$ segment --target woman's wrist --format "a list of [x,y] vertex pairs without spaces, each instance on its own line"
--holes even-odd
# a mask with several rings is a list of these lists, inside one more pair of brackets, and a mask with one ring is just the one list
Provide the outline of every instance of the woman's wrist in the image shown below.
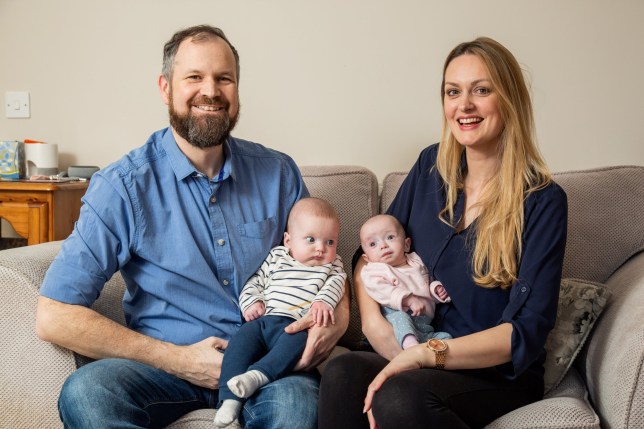
[[431,362],[429,367],[439,369],[444,369],[446,365],[449,350],[449,346],[447,342],[441,339],[433,338],[424,343],[424,347],[428,350]]

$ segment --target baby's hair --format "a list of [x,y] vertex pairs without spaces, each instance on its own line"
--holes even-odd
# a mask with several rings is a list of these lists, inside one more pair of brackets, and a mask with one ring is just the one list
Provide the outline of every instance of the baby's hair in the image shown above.
[[314,197],[309,197],[298,200],[292,208],[289,215],[287,225],[287,230],[291,230],[291,223],[292,219],[303,214],[320,217],[323,218],[336,220],[339,224],[339,218],[335,209],[329,202],[323,199]]
[[362,242],[362,235],[364,227],[367,225],[378,219],[387,219],[391,221],[395,226],[398,233],[404,238],[406,238],[406,232],[402,225],[397,218],[391,215],[385,214],[380,214],[372,217],[367,220],[362,226],[360,230],[360,239]]

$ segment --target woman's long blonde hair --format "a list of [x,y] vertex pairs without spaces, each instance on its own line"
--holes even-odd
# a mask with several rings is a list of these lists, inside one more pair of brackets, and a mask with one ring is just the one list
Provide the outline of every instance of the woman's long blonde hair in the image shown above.
[[[500,138],[498,149],[498,171],[488,183],[477,204],[480,209],[478,217],[472,225],[476,240],[473,252],[473,280],[477,285],[488,288],[500,287],[505,288],[511,287],[517,280],[522,248],[522,235],[524,224],[524,200],[529,193],[548,185],[551,181],[551,175],[536,145],[535,138],[533,113],[530,95],[520,66],[512,54],[503,46],[493,39],[482,37],[459,45],[448,56],[444,65],[441,95],[443,102],[445,94],[445,72],[452,59],[465,54],[475,55],[483,61],[487,69],[493,90],[498,96],[501,113],[505,126]],[[440,219],[456,228],[461,219],[454,219],[454,208],[459,190],[463,190],[466,171],[462,171],[462,156],[465,149],[455,140],[444,115],[442,137],[438,150],[437,169],[445,183],[447,198],[445,207],[439,215]]]

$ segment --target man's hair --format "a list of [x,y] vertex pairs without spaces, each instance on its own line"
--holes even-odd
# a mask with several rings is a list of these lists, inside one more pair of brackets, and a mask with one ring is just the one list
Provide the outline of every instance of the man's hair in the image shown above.
[[190,39],[195,42],[218,38],[224,40],[231,49],[235,58],[236,66],[237,81],[239,81],[240,75],[240,68],[239,55],[237,51],[227,38],[221,29],[207,25],[197,25],[176,32],[168,42],[164,45],[163,56],[162,74],[166,80],[171,81],[173,69],[174,60],[180,44],[185,40]]
[[287,224],[287,231],[290,227],[292,219],[302,214],[306,214],[311,216],[315,216],[327,219],[333,219],[339,223],[339,218],[335,209],[329,202],[320,198],[308,197],[299,200],[295,203],[290,212]]

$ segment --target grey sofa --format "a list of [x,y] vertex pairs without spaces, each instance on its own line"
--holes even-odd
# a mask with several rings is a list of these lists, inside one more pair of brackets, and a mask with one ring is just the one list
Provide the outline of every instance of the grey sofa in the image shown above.
[[[608,304],[572,368],[558,387],[547,394],[545,399],[504,416],[490,424],[487,428],[644,428],[644,251],[644,167],[611,167],[591,170],[555,174],[555,179],[567,191],[569,202],[569,231],[563,276],[604,283],[611,292]],[[34,332],[36,298],[45,272],[59,250],[60,242],[0,251],[0,428],[24,429],[61,427],[56,408],[57,397],[63,380],[86,360],[65,349],[40,341]],[[375,175],[363,167],[339,166],[302,167],[303,175],[312,195],[326,198],[336,206],[342,223],[339,251],[348,265],[357,244],[359,226],[369,217],[384,210],[390,203],[406,173],[392,173],[383,180],[381,193]],[[123,292],[123,281],[118,273],[108,284],[94,308],[120,323],[124,322],[120,302]],[[213,410],[201,410],[189,414],[172,424],[171,428],[212,428]],[[361,338],[360,321],[356,306],[352,302],[352,319],[348,330],[337,349],[339,353],[356,346]]]

